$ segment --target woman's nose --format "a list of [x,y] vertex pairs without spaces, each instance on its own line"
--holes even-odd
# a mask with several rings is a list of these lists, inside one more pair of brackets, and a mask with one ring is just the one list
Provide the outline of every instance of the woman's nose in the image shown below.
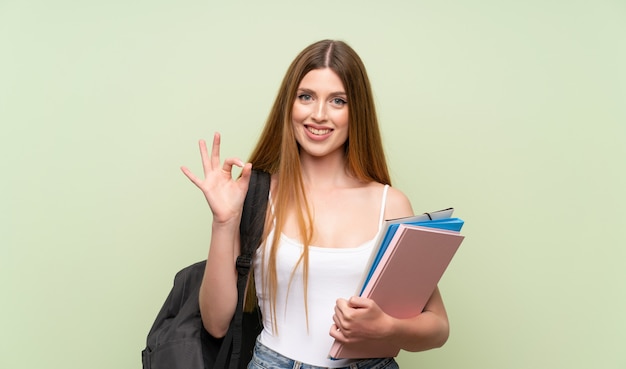
[[313,108],[312,114],[312,118],[316,121],[325,121],[327,118],[326,105],[323,101],[319,101]]

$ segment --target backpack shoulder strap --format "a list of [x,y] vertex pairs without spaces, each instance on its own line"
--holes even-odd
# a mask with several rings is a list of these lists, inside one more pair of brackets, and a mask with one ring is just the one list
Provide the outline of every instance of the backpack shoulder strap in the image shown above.
[[238,300],[236,309],[228,331],[224,339],[224,344],[231,350],[221,350],[216,363],[216,368],[226,368],[227,355],[230,357],[229,368],[236,369],[241,365],[247,365],[247,363],[240,363],[240,359],[245,356],[242,345],[244,332],[243,321],[244,314],[243,308],[246,286],[254,252],[260,245],[264,228],[270,185],[270,175],[266,172],[253,170],[251,176],[249,187],[244,203],[240,228],[240,255],[237,259],[236,264],[238,275],[237,287],[238,291]]
[[249,187],[244,203],[240,225],[240,255],[237,260],[237,268],[240,274],[247,275],[251,264],[252,257],[257,248],[260,244],[265,224],[265,219],[270,187],[270,177],[269,173],[257,170],[253,170],[251,175]]

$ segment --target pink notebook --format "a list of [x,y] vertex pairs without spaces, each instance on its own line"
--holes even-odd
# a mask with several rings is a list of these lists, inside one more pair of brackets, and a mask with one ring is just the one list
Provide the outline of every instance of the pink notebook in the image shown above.
[[[402,224],[399,227],[368,284],[361,295],[372,299],[388,314],[397,318],[409,318],[420,314],[461,243],[465,237],[457,232]],[[332,347],[329,355],[333,358],[366,358],[395,357],[399,352],[399,348],[391,345],[387,342],[370,342],[345,345],[335,342]]]

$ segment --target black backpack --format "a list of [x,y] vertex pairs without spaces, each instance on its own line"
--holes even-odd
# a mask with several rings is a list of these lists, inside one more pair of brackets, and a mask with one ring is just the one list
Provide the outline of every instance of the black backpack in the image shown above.
[[244,295],[253,255],[260,243],[263,231],[269,191],[270,178],[269,173],[253,170],[247,195],[245,199],[240,226],[241,253],[237,260],[238,280],[237,286],[239,294],[237,307],[226,336],[219,339],[213,337],[204,329],[199,309],[198,296],[206,261],[198,262],[183,269],[176,274],[173,287],[157,316],[147,336],[147,346],[142,352],[143,369],[233,369],[246,368],[251,358],[256,339],[262,328],[261,314],[258,305],[253,312],[243,312]]

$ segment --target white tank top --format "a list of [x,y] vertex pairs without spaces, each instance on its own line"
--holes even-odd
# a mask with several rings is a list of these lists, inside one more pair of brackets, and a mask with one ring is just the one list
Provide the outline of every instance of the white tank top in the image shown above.
[[[263,317],[264,328],[260,336],[261,343],[273,350],[289,358],[311,365],[326,367],[337,367],[346,366],[355,360],[331,360],[327,357],[334,339],[328,334],[333,321],[334,307],[338,298],[348,298],[355,295],[366,264],[370,257],[376,237],[357,247],[349,248],[329,248],[309,246],[308,305],[308,328],[306,318],[302,273],[301,265],[291,279],[293,269],[303,250],[303,245],[281,233],[277,255],[277,278],[276,320],[277,332],[273,332],[274,322],[269,306],[269,296],[262,291],[262,247],[258,248],[254,263],[256,291]],[[382,226],[388,188],[387,184],[383,189],[378,233]],[[275,234],[272,229],[265,243],[270,248]]]

